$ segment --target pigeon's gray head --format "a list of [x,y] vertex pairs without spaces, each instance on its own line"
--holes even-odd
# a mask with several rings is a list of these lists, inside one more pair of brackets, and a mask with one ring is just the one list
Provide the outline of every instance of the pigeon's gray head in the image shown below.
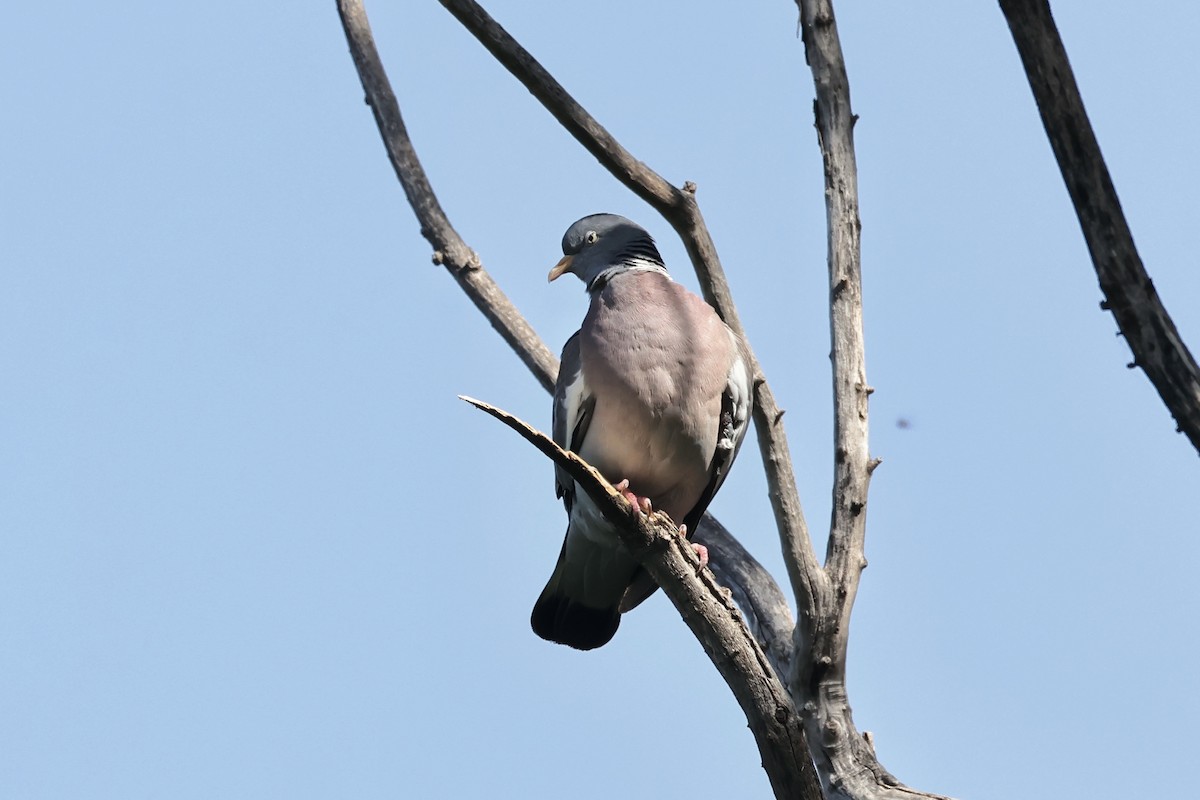
[[594,214],[578,220],[566,232],[562,241],[564,256],[550,272],[548,277],[551,281],[568,272],[581,279],[589,291],[597,291],[619,273],[632,270],[645,270],[666,273],[662,260],[653,239],[647,231],[632,221],[614,214]]

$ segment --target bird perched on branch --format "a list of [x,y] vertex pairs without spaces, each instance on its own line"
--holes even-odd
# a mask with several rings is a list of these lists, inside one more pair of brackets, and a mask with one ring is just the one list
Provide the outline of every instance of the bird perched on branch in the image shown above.
[[[553,405],[553,439],[591,463],[635,505],[648,515],[654,507],[667,513],[685,535],[691,534],[729,471],[747,430],[753,391],[744,344],[706,302],[671,279],[650,233],[628,219],[609,213],[581,218],[568,229],[562,241],[564,256],[549,273],[550,282],[569,272],[584,282],[591,303],[580,329],[564,345]],[[558,468],[555,486],[568,511],[568,528],[557,564],[531,615],[532,628],[540,637],[586,651],[604,645],[615,635],[622,613],[636,607],[658,587],[620,542],[614,528],[570,477]]]

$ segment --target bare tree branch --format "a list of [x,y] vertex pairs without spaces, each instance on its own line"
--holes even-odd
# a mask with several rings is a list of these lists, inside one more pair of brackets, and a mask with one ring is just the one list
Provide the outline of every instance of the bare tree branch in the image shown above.
[[1086,110],[1047,0],[1000,0],[999,4],[1011,30],[1047,134],[1080,223],[1104,296],[1102,307],[1111,311],[1135,358],[1130,367],[1141,366],[1191,444],[1200,451],[1200,370],[1160,299],[1138,253]]
[[862,310],[860,232],[853,130],[857,118],[851,110],[848,81],[831,4],[825,0],[800,3],[803,38],[816,89],[814,106],[815,124],[824,165],[827,220],[831,350],[835,416],[832,520],[825,569],[837,594],[833,633],[821,630],[816,638],[833,647],[820,655],[832,659],[825,677],[843,679],[849,620],[864,560],[867,491],[873,466],[868,447],[868,397],[871,391],[866,379]]
[[776,797],[820,800],[821,792],[804,739],[801,723],[791,704],[791,699],[769,660],[747,628],[727,590],[717,583],[711,570],[702,568],[689,542],[678,532],[678,526],[660,511],[646,517],[626,501],[600,473],[575,454],[562,449],[549,438],[512,415],[486,403],[467,397],[460,398],[498,418],[566,470],[617,528],[623,544],[646,569],[673,602],[742,707],[754,735]]
[[444,265],[471,300],[546,389],[552,392],[559,361],[482,266],[480,260],[455,231],[438,202],[409,138],[396,97],[389,84],[362,4],[356,0],[338,0],[337,6],[355,64],[365,91],[365,99],[373,112],[390,160],[421,227],[422,234],[434,249],[433,261]]
[[802,617],[796,629],[796,655],[790,687],[796,705],[804,711],[807,736],[827,797],[854,799],[938,797],[905,787],[879,763],[872,746],[854,725],[845,685],[847,648],[851,613],[865,559],[864,551],[867,493],[871,475],[878,462],[871,459],[868,446],[868,397],[872,391],[866,381],[857,177],[852,129],[857,119],[851,109],[849,85],[831,0],[798,0],[805,53],[815,84],[814,116],[824,165],[828,236],[828,257],[835,422],[833,505],[825,568],[828,581],[818,599],[818,613],[807,627]]
[[706,512],[692,540],[709,547],[710,566],[721,584],[729,588],[737,605],[741,608],[746,624],[766,653],[781,680],[786,681],[790,673],[792,656],[792,635],[795,625],[786,598],[776,582],[766,570],[715,517]]
[[[658,211],[680,235],[697,273],[704,296],[736,333],[746,338],[715,248],[696,203],[694,184],[676,188],[639,160],[635,159],[517,42],[473,0],[439,0],[480,41],[615,178]],[[780,411],[755,355],[750,353],[756,393],[754,408],[755,425],[784,556],[801,620],[815,614],[817,588],[824,583],[824,576],[814,554],[803,513]]]

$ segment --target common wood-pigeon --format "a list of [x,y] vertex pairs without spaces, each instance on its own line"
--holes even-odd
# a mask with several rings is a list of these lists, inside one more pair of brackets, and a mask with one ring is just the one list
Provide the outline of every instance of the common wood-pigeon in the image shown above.
[[[747,431],[753,392],[745,346],[706,302],[671,279],[650,233],[628,219],[609,213],[581,218],[568,229],[562,241],[564,256],[548,274],[551,281],[568,272],[583,280],[591,302],[581,327],[565,344],[553,404],[553,439],[589,462],[645,512],[652,504],[692,533],[725,478]],[[532,628],[540,637],[586,651],[601,646],[614,636],[622,614],[642,602],[658,587],[620,542],[614,529],[570,476],[558,468],[555,486],[568,511],[568,528],[557,564],[531,615]]]

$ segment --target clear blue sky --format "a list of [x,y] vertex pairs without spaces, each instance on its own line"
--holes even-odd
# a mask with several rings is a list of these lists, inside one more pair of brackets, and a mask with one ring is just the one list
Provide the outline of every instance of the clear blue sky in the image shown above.
[[[13,4],[0,31],[0,147],[0,796],[7,798],[764,797],[769,789],[739,708],[661,594],[627,618],[612,645],[586,655],[544,643],[528,630],[528,612],[555,560],[565,523],[547,462],[507,430],[454,398],[471,393],[546,426],[549,400],[439,267],[435,268],[385,157],[330,2]],[[837,4],[857,110],[873,453],[885,459],[872,485],[866,570],[854,619],[849,687],[858,727],[874,732],[881,761],[906,783],[968,799],[1171,796],[1195,754],[1196,619],[1200,611],[1200,462],[1115,334],[1001,14],[994,3]],[[832,470],[821,166],[811,123],[811,88],[791,2],[575,5],[507,0],[488,7],[633,152],[675,182],[694,180],[755,347],[785,408],[807,515],[823,546]],[[555,350],[581,320],[586,299],[577,285],[544,282],[566,226],[587,212],[623,212],[653,230],[678,279],[695,286],[680,245],[649,209],[621,190],[435,2],[369,4],[378,41],[422,158],[452,220]],[[1184,336],[1200,350],[1200,280],[1193,243],[1200,191],[1198,9],[1184,3],[1055,2],[1059,23],[1143,257]],[[783,575],[757,453],[750,442],[712,510],[778,575]]]

